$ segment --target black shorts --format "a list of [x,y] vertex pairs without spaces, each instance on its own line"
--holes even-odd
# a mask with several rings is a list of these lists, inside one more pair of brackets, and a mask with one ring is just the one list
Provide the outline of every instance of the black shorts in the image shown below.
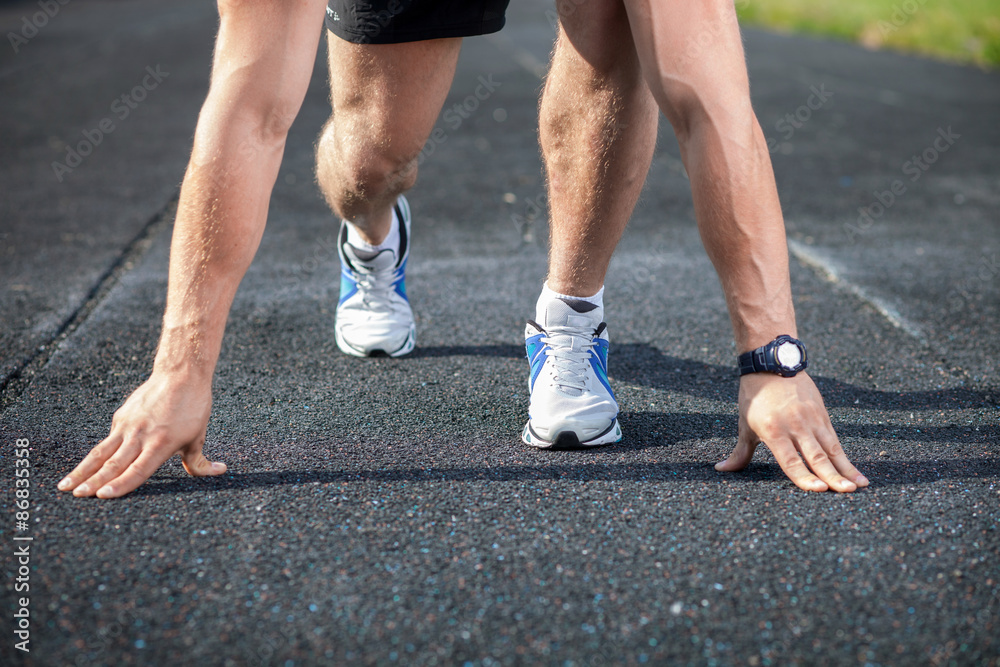
[[503,27],[505,20],[504,12],[510,0],[329,0],[325,25],[337,36],[352,43],[388,44],[442,38],[474,36],[496,32]]

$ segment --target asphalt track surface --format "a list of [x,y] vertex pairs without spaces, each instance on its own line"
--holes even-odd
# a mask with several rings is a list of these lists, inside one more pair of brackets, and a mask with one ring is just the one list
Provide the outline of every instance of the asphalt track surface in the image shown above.
[[[823,41],[745,31],[755,107],[770,140],[793,253],[792,275],[800,328],[839,435],[872,487],[849,495],[801,493],[762,448],[748,471],[723,476],[712,468],[732,447],[736,430],[734,352],[721,290],[697,237],[687,181],[669,127],[664,123],[647,189],[608,275],[605,305],[612,338],[610,372],[622,409],[623,442],[593,451],[552,453],[528,449],[519,442],[528,400],[521,334],[544,275],[545,206],[536,135],[536,99],[553,32],[544,6],[515,0],[507,29],[496,37],[467,40],[449,102],[411,197],[416,220],[408,286],[418,321],[418,349],[406,360],[358,360],[338,353],[332,335],[339,267],[330,242],[337,227],[312,182],[312,145],[328,111],[322,58],[288,145],[260,251],[236,298],[217,375],[207,454],[230,465],[221,478],[193,480],[172,460],[143,488],[119,501],[76,499],[56,492],[55,483],[106,433],[112,412],[150,369],[163,302],[173,205],[206,86],[215,19],[211,2],[77,2],[67,4],[25,44],[0,48],[0,273],[4,590],[0,663],[43,665],[575,664],[859,664],[996,665],[1000,659],[1000,428],[998,422],[1000,335],[1000,78],[998,74]],[[30,544],[30,654],[15,650],[16,549]],[[31,517],[27,531],[15,529],[15,441],[30,440]],[[51,166],[106,117],[116,127],[60,181]],[[123,119],[111,106],[142,83],[149,66],[167,73]],[[21,30],[35,3],[0,6],[2,33]],[[857,212],[891,193],[894,181],[905,189],[868,221]],[[495,84],[484,100],[473,99],[482,77]]]

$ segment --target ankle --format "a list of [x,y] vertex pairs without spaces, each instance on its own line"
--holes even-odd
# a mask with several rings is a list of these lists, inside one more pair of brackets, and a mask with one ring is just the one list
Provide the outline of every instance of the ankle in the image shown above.
[[545,282],[541,292],[536,303],[536,321],[544,323],[546,307],[553,301],[558,299],[569,300],[576,300],[590,303],[597,307],[603,316],[603,300],[604,286],[602,285],[598,291],[591,296],[585,296],[559,293],[550,288],[548,282]]
[[369,225],[362,226],[350,221],[345,220],[348,231],[347,242],[354,247],[367,251],[377,251],[385,249],[397,250],[400,242],[399,220],[394,206],[389,209],[389,223],[388,230],[383,234],[379,234]]

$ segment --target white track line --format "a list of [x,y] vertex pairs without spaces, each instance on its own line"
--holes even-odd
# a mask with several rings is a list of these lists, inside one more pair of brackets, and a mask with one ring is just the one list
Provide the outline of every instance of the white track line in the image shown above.
[[920,326],[910,321],[898,311],[896,307],[880,297],[874,295],[864,288],[852,282],[844,277],[844,271],[832,260],[817,253],[815,249],[788,238],[787,244],[792,254],[803,264],[811,268],[822,278],[836,285],[852,294],[875,309],[893,326],[905,332],[921,343],[926,344],[926,338]]

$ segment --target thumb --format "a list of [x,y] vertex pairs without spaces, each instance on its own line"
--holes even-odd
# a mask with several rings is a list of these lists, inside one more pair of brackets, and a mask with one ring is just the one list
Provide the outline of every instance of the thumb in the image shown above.
[[182,452],[182,463],[186,471],[191,475],[196,477],[203,476],[213,476],[222,474],[226,472],[227,468],[226,464],[222,462],[210,462],[203,454],[202,450],[205,439],[203,435]]
[[739,426],[739,431],[737,443],[727,459],[715,465],[715,469],[719,471],[732,472],[744,469],[751,461],[760,440],[741,418]]

